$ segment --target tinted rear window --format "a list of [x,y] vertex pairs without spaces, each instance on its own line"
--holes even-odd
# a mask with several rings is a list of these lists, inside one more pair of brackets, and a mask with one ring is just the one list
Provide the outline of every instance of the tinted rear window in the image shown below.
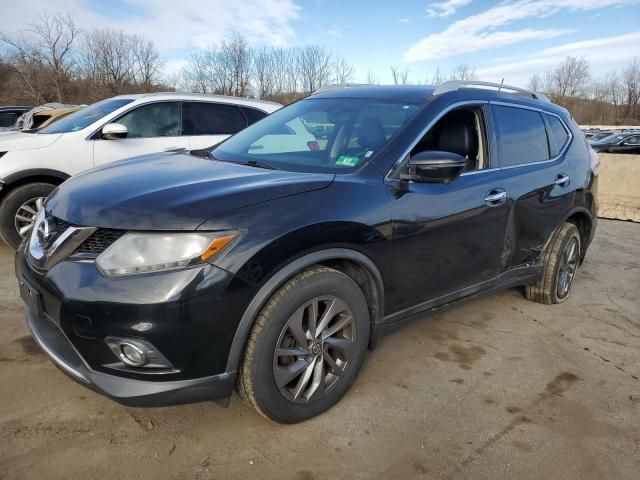
[[183,135],[210,135],[233,134],[243,129],[247,126],[244,116],[238,107],[233,105],[199,102],[185,102],[183,108]]
[[545,126],[541,114],[536,111],[514,107],[494,106],[495,117],[499,134],[499,153],[501,166],[510,166],[549,160],[549,148]]

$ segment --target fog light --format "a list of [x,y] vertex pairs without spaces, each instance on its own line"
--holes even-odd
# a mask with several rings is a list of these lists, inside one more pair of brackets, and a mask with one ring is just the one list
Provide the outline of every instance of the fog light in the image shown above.
[[108,337],[104,339],[108,345],[120,362],[117,364],[104,364],[108,367],[118,369],[129,367],[141,367],[160,372],[169,370],[176,371],[171,364],[158,350],[155,346],[146,340],[125,338]]
[[121,354],[120,357],[124,363],[129,365],[138,367],[143,366],[146,362],[146,357],[145,353],[142,349],[135,345],[131,343],[127,342],[123,342],[119,345]]

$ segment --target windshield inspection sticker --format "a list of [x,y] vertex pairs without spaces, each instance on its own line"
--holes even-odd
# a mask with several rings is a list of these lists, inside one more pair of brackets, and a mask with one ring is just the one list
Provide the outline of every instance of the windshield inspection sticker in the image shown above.
[[357,165],[360,159],[356,156],[341,156],[336,159],[335,164],[335,165],[339,166],[352,167]]

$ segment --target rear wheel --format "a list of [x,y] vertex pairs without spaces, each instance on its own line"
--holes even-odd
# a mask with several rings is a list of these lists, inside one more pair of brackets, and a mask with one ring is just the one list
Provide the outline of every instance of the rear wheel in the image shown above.
[[581,247],[581,239],[577,227],[571,223],[565,223],[554,236],[547,248],[544,255],[544,266],[542,278],[536,283],[526,287],[525,294],[528,299],[546,304],[553,304],[560,303],[567,299],[580,261]]
[[366,300],[358,285],[349,277],[338,271],[324,267],[314,267],[295,276],[274,293],[259,315],[248,340],[237,386],[243,398],[263,416],[282,423],[292,423],[305,420],[321,413],[333,406],[347,391],[355,379],[363,361],[368,343],[370,326]]
[[0,236],[2,240],[16,250],[23,237],[29,233],[35,220],[36,215],[46,199],[57,186],[47,183],[30,183],[16,188],[10,191],[6,196],[0,206]]

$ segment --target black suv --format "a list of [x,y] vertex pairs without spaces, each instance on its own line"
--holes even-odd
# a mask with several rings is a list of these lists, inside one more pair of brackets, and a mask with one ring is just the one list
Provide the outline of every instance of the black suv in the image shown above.
[[70,178],[50,196],[16,258],[16,270],[32,334],[54,363],[79,382],[122,403],[141,406],[228,399],[235,384],[247,402],[265,416],[279,422],[297,422],[319,414],[334,405],[353,384],[367,351],[389,327],[422,312],[494,289],[524,285],[527,298],[548,304],[563,302],[595,231],[597,158],[568,113],[537,93],[482,83],[446,83],[437,87],[417,86],[335,88],[316,93],[265,118],[204,154],[163,153],[119,162]]

